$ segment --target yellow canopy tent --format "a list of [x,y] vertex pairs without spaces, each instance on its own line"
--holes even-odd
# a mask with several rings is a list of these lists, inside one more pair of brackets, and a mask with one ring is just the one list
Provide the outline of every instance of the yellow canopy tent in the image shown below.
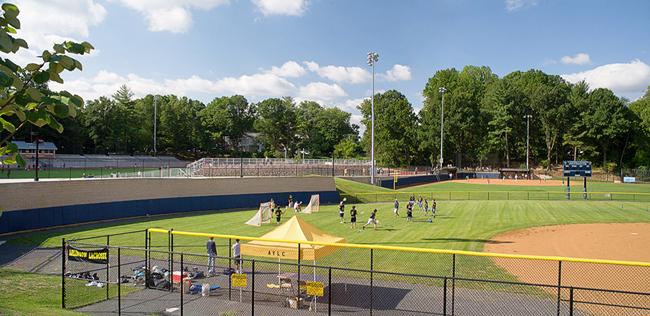
[[[298,256],[298,244],[272,241],[251,241],[241,245],[241,254],[245,255],[285,259],[316,260],[339,250],[344,247],[327,246],[321,245],[300,244],[300,259]],[[327,233],[313,226],[296,216],[293,216],[290,220],[261,237],[262,238],[297,241],[308,241],[332,243],[345,243],[345,238],[335,236]]]

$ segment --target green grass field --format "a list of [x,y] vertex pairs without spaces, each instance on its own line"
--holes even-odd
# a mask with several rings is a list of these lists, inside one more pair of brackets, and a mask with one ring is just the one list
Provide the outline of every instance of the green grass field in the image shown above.
[[[356,205],[359,212],[357,229],[351,229],[347,213],[345,224],[339,223],[337,205],[322,205],[319,213],[297,215],[312,225],[331,234],[346,238],[346,243],[356,244],[473,251],[482,251],[485,243],[494,236],[509,231],[538,226],[586,223],[650,222],[650,212],[645,210],[649,203],[586,201],[579,200],[565,201],[534,200],[530,201],[439,201],[436,219],[429,223],[423,212],[414,211],[414,223],[407,223],[405,217],[394,219],[393,203],[346,204],[348,211],[352,205]],[[12,239],[10,243],[48,247],[60,247],[62,238],[70,239],[126,232],[150,228],[171,229],[182,231],[258,237],[277,227],[274,223],[255,227],[242,224],[256,214],[256,209],[234,211],[208,212],[166,217],[152,217],[125,223],[73,228],[60,232],[48,232]],[[375,250],[373,266],[375,270],[431,275],[450,275],[451,255],[444,254],[434,255],[410,252]],[[512,281],[517,279],[487,257],[458,256],[455,276]],[[488,186],[456,183],[443,183],[399,191],[407,195],[411,192],[443,192],[455,191],[474,192],[489,190],[493,192],[506,191],[514,192],[533,191],[533,188],[501,185]],[[340,251],[319,260],[316,264],[326,266],[341,266],[345,255],[348,268],[369,269],[369,249],[348,249],[347,254]],[[202,237],[176,236],[174,251],[203,254],[206,240]],[[365,185],[350,181],[336,179],[337,188],[342,195],[358,192],[386,194],[394,191]],[[589,188],[606,192],[648,193],[649,186],[606,183],[595,183]],[[134,235],[113,236],[110,240],[111,245],[144,247],[144,233]],[[379,231],[368,229],[358,232],[374,208],[378,208]],[[167,236],[163,234],[153,234],[152,243],[157,249],[166,250]],[[219,240],[217,244],[220,256],[228,253],[228,240]],[[537,190],[561,191],[563,187],[533,187]],[[105,243],[105,237],[84,241],[90,243]],[[405,202],[402,198],[400,214],[405,216]],[[295,214],[287,212],[284,216],[282,222],[286,221]]]

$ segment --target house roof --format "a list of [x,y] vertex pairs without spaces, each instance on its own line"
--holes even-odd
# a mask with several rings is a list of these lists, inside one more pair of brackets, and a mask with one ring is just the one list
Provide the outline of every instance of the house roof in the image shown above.
[[[17,145],[19,150],[22,149],[36,149],[36,143],[27,143],[23,141],[11,141],[16,145]],[[41,142],[39,145],[39,149],[46,149],[57,150],[58,148],[51,142]]]

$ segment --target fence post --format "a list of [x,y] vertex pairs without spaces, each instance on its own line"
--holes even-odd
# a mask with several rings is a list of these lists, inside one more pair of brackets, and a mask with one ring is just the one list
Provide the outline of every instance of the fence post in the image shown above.
[[451,310],[451,314],[454,315],[455,307],[455,270],[456,262],[455,257],[456,259],[456,254],[453,254],[452,257],[452,262],[453,260],[452,267],[452,299]]
[[331,315],[331,301],[332,283],[331,284],[332,276],[332,270],[331,265],[328,270],[328,283],[329,287],[328,294],[328,315],[332,316]]
[[575,288],[571,287],[568,289],[570,290],[569,307],[569,315],[571,316],[573,315],[573,311],[574,293],[574,289]]
[[[232,273],[230,273],[230,272],[232,268],[232,240],[233,239],[229,238],[229,256],[228,254],[229,260],[229,266],[228,273],[229,277],[228,292],[228,300],[231,300],[232,280]],[[242,265],[243,267],[243,262]]]
[[65,281],[66,261],[66,256],[65,252],[66,246],[65,237],[63,237],[62,240],[62,266],[61,273],[62,281],[61,279],[62,289],[62,309],[66,309],[65,302]]
[[443,290],[443,315],[446,315],[447,313],[447,309],[446,305],[447,301],[447,277],[444,277]]
[[[255,262],[257,261],[253,260],[252,263],[252,268],[251,266],[252,271],[251,294],[251,315],[255,315],[254,311],[255,301],[254,297],[255,293]],[[300,285],[298,282],[298,291],[300,294]]]
[[[106,287],[106,298],[108,301],[109,297],[109,291],[110,283],[109,285],[110,275],[110,263],[111,262],[107,261],[106,268],[107,275],[106,282],[107,280]],[[106,238],[106,244],[107,246],[110,246],[110,239],[110,235],[107,235]],[[110,255],[110,247],[107,249]],[[119,256],[118,254],[118,258],[119,260]]]
[[297,257],[298,263],[298,276],[297,280],[298,286],[298,294],[297,296],[299,301],[301,297],[300,288],[300,282],[301,262],[300,257],[301,245],[302,244],[298,243],[298,259]]
[[[117,265],[118,273],[118,286],[117,284],[118,292],[118,315],[121,315],[121,277],[120,279],[121,271],[121,248],[117,247],[118,255],[118,261]],[[108,289],[108,284],[110,280],[109,280],[107,276],[107,287]],[[145,270],[145,277],[147,273],[147,270]],[[110,252],[110,247],[109,250]]]
[[[180,271],[180,315],[183,316],[184,296],[184,281],[183,274],[184,268],[183,270],[184,259],[184,255],[182,252],[180,255],[180,264],[181,268],[179,269]],[[172,273],[172,289],[173,287],[173,271]]]
[[557,306],[557,314],[558,316],[560,315],[561,293],[561,276],[562,260],[558,261],[558,283]]
[[373,257],[374,249],[371,248],[370,251],[370,316],[372,316],[373,308]]

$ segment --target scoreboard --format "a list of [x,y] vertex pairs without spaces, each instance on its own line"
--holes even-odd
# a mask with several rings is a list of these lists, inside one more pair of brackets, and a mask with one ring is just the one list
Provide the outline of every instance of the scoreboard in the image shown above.
[[592,161],[563,161],[563,177],[592,177]]

